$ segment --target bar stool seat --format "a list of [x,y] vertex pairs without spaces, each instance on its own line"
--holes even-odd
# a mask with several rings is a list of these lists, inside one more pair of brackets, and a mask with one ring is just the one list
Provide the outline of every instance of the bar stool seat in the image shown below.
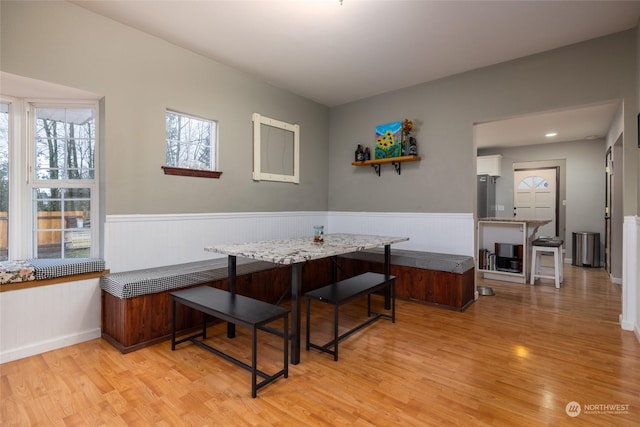
[[[555,281],[555,287],[560,289],[560,284],[563,280],[563,260],[562,258],[563,240],[556,238],[540,238],[532,241],[531,269],[530,284],[534,285],[535,279],[540,278],[551,279]],[[554,275],[541,274],[540,256],[543,254],[552,254],[554,258]]]

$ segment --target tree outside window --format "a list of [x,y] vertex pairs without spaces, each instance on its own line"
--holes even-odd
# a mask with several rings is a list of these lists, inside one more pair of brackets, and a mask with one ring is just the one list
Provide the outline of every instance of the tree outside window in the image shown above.
[[35,151],[32,196],[34,217],[33,224],[34,258],[81,258],[91,256],[92,242],[92,189],[95,184],[95,166],[96,132],[95,108],[35,107],[34,112],[34,143]]
[[8,229],[9,197],[9,139],[10,135],[9,130],[10,119],[9,112],[9,103],[0,103],[0,262],[8,259]]

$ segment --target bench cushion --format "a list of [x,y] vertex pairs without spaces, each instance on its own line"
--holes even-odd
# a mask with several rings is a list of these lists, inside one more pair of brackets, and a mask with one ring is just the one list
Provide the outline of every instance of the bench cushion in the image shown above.
[[[101,289],[121,299],[129,298],[181,288],[188,286],[205,283],[227,278],[228,272],[228,262],[226,257],[217,259],[201,261],[132,271],[107,274],[101,277]],[[272,263],[247,259],[237,259],[236,270],[237,275],[247,274],[268,269],[275,267]]]
[[102,271],[106,268],[104,260],[93,258],[67,258],[65,259],[31,259],[26,261],[34,267],[36,280],[41,280],[73,275],[87,273]]
[[[461,274],[475,267],[473,258],[469,256],[417,251],[411,250],[391,249],[391,264],[417,268]],[[372,249],[341,255],[342,257],[374,262],[384,263],[384,249]]]
[[49,279],[85,273],[97,272],[105,270],[105,263],[103,260],[94,258],[77,258],[73,259],[67,258],[65,259],[34,259],[14,261],[4,261],[0,262],[0,284],[28,282],[28,281]]

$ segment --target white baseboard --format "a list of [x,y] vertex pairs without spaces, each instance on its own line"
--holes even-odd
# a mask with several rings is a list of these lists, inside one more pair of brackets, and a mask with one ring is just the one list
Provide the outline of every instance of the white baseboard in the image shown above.
[[21,347],[8,350],[0,353],[0,364],[39,354],[80,343],[101,337],[101,329],[99,328],[88,330],[61,337],[57,337],[53,339],[34,343]]

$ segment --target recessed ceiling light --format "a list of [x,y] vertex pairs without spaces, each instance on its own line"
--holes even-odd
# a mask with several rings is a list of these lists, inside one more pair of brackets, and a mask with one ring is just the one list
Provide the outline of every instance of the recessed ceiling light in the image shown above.
[[584,138],[587,140],[594,140],[602,138],[600,135],[594,134],[593,135],[589,135]]
[[557,133],[555,132],[551,132],[546,134],[545,133],[545,137],[550,138],[557,136]]

